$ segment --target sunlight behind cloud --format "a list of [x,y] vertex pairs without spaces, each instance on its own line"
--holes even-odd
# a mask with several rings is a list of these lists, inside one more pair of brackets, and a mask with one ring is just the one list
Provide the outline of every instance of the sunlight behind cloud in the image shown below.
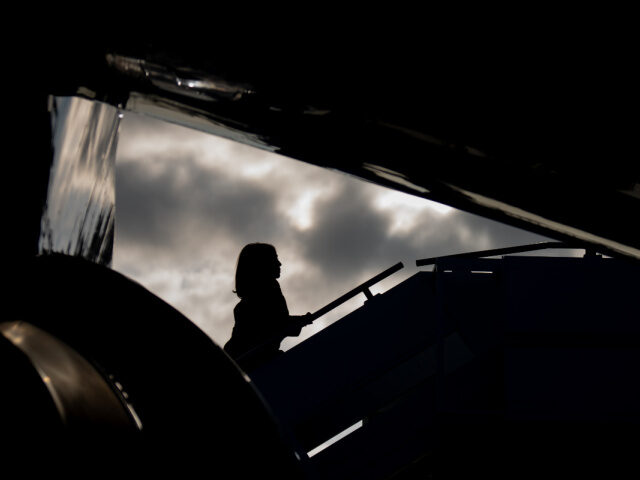
[[262,178],[269,175],[277,168],[278,162],[273,159],[271,161],[267,161],[264,159],[260,159],[263,161],[255,162],[247,162],[242,167],[240,172],[243,177],[250,179],[257,179]]
[[455,210],[451,207],[416,196],[407,194],[402,192],[389,190],[390,191],[382,191],[374,197],[373,207],[389,215],[391,219],[390,224],[390,232],[391,234],[409,231],[416,227],[423,212],[427,210],[444,217]]
[[295,203],[286,211],[290,219],[292,224],[300,230],[306,230],[312,226],[313,203],[321,192],[311,190],[313,191],[308,191],[299,196]]

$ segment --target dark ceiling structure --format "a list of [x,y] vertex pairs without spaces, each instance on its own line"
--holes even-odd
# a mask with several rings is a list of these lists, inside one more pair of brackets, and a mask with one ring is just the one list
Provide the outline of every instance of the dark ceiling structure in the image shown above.
[[625,114],[630,108],[629,79],[622,45],[601,42],[599,38],[543,42],[532,36],[521,42],[505,36],[469,38],[461,41],[420,33],[391,38],[381,35],[347,41],[338,36],[332,41],[301,35],[275,40],[271,38],[233,38],[192,32],[189,36],[119,36],[111,40],[54,41],[36,54],[43,62],[26,61],[40,72],[38,88],[45,94],[82,96],[232,138],[299,160],[340,171],[576,245],[586,245],[609,255],[640,259],[640,229],[633,227],[640,209],[640,167],[628,145],[632,131]]

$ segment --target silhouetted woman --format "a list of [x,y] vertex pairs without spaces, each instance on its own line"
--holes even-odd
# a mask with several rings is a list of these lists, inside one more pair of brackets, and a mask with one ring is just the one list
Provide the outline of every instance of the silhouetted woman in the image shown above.
[[312,321],[310,315],[302,316],[291,316],[277,280],[280,275],[280,263],[275,249],[272,245],[261,243],[253,243],[245,246],[239,255],[235,278],[236,288],[235,292],[241,300],[234,309],[235,323],[231,338],[223,348],[246,372],[274,358],[283,352],[279,349],[281,341],[287,336],[295,336],[299,334],[302,327]]

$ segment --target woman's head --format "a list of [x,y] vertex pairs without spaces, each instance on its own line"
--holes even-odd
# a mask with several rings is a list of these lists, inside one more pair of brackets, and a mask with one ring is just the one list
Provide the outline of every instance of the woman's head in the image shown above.
[[269,244],[261,243],[253,243],[245,246],[240,253],[237,264],[235,281],[236,285],[236,294],[241,298],[263,287],[271,281],[280,277],[280,264],[275,247]]

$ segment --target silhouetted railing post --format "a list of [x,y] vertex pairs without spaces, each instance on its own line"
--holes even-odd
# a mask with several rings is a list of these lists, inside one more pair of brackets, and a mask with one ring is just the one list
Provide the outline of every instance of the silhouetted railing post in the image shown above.
[[369,289],[372,286],[396,272],[404,267],[403,263],[399,262],[393,266],[368,280],[357,287],[341,296],[337,299],[313,313],[312,316],[315,320],[359,294],[363,293],[369,301],[373,296]]

